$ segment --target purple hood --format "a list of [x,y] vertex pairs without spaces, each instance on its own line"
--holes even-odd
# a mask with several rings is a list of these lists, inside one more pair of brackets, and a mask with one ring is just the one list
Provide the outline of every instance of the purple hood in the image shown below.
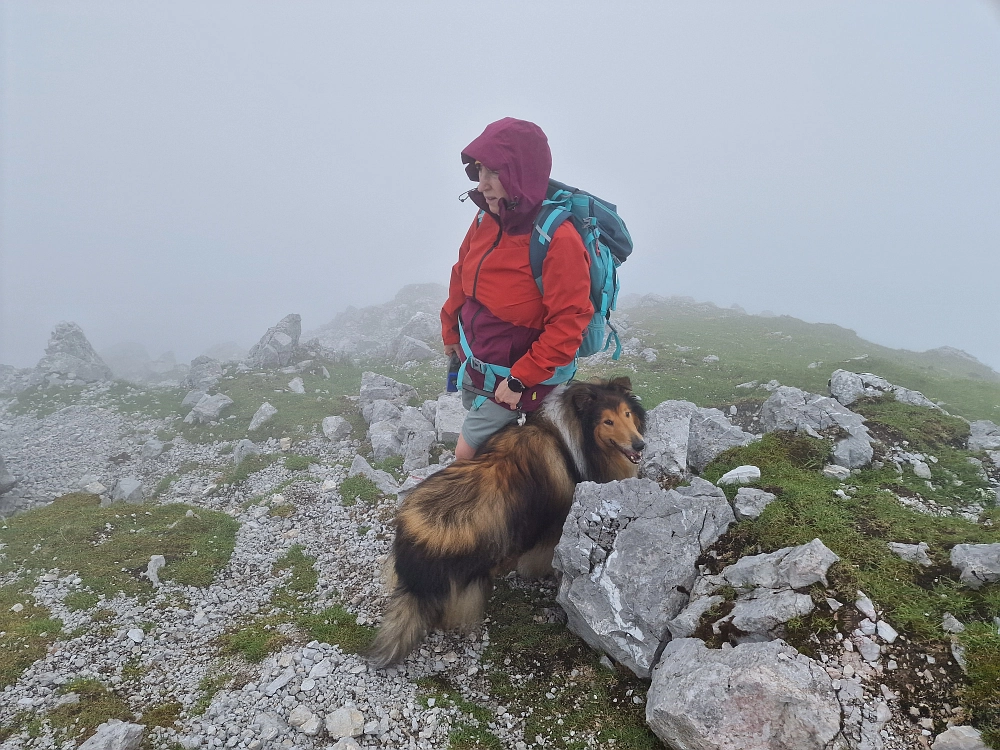
[[[479,161],[489,169],[498,172],[501,184],[509,197],[506,205],[501,201],[499,212],[500,225],[507,234],[518,235],[530,233],[535,218],[546,194],[551,168],[551,154],[545,134],[537,125],[527,121],[510,118],[504,118],[487,126],[483,133],[462,151],[462,160],[471,179],[478,181],[478,172],[473,162]],[[487,203],[478,190],[474,189],[468,192],[475,204],[485,211],[489,211]]]

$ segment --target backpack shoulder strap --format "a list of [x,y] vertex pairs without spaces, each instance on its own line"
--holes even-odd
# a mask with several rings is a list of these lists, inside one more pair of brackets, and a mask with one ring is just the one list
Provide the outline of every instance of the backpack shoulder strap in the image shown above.
[[540,291],[544,294],[542,279],[542,267],[555,232],[563,222],[572,217],[571,206],[572,193],[560,183],[550,180],[550,185],[546,199],[543,203],[533,227],[529,245],[529,258],[532,274]]

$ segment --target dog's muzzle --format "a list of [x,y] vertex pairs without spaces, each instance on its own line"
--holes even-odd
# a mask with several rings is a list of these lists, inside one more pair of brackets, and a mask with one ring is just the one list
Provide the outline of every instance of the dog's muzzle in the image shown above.
[[638,440],[633,440],[629,447],[615,446],[625,455],[628,460],[634,464],[639,464],[642,458],[642,451],[646,448],[646,444],[642,439]]

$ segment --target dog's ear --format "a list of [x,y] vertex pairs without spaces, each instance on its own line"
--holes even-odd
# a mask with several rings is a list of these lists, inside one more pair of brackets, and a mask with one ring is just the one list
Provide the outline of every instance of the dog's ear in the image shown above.
[[627,376],[621,376],[610,380],[609,385],[620,387],[631,394],[632,391],[632,386],[630,378]]
[[596,400],[596,396],[591,387],[584,386],[575,390],[571,397],[571,403],[574,411],[581,414],[585,413]]

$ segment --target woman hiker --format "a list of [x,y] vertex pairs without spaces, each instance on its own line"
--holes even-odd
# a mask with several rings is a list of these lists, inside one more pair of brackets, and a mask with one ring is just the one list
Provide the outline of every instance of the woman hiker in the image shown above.
[[545,134],[535,123],[506,117],[489,125],[461,154],[468,176],[479,184],[467,194],[480,209],[466,235],[451,274],[449,296],[441,312],[445,355],[457,354],[463,362],[463,404],[468,411],[457,445],[456,459],[471,459],[491,434],[537,408],[557,384],[573,376],[573,361],[593,312],[590,296],[589,257],[579,234],[569,220],[555,231],[542,268],[542,292],[534,279],[529,262],[529,242],[536,217],[545,198],[551,167],[551,155]]

